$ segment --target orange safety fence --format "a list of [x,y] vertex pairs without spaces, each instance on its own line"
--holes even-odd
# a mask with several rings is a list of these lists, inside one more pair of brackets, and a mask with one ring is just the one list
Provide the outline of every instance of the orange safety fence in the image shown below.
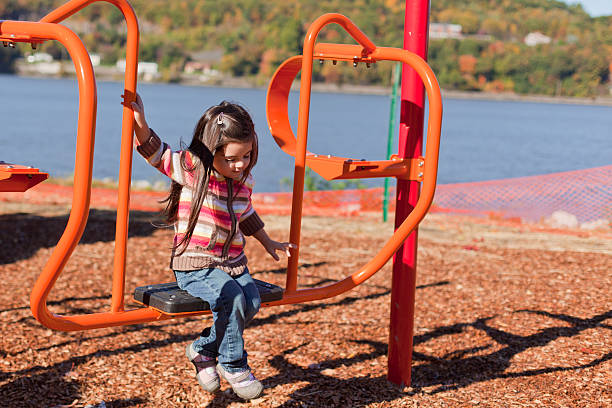
[[[574,171],[500,180],[442,185],[437,186],[431,211],[489,216],[493,215],[503,218],[517,218],[526,222],[541,221],[556,212],[562,211],[576,217],[578,222],[583,223],[601,220],[612,220],[612,165],[601,167]],[[383,188],[378,188],[358,190],[318,191],[307,191],[304,196],[304,215],[343,216],[358,215],[369,212],[382,212]],[[291,206],[291,193],[265,193],[254,196],[255,206],[261,213],[289,214]],[[390,210],[393,210],[394,200],[390,199]],[[394,191],[390,191],[390,197],[394,198]]]
[[573,215],[579,223],[583,223],[604,220],[612,221],[612,165],[595,168],[541,175],[490,181],[442,185],[438,187],[434,201],[436,209],[452,212],[462,212],[475,215],[484,214],[488,215],[497,214],[504,218],[519,218],[524,221],[541,221],[560,211]]
[[[571,214],[581,223],[603,220],[612,221],[612,165],[597,168],[517,178],[478,182],[437,185],[432,212],[444,212],[480,216],[495,216],[501,218],[518,218],[525,222],[541,221],[559,210]],[[383,187],[377,188],[347,190],[305,191],[303,215],[314,216],[352,216],[382,212]],[[0,201],[23,202],[37,204],[51,204],[70,205],[72,197],[72,187],[57,185],[45,182],[23,193],[0,193]],[[260,214],[290,215],[292,192],[279,192],[275,193],[257,193],[253,195],[254,206]],[[132,191],[130,205],[131,210],[158,211],[161,207],[158,201],[165,197],[166,192],[152,191]],[[117,192],[108,188],[92,188],[92,207],[105,208],[115,208],[117,201]],[[390,214],[394,209],[394,189],[390,193]]]

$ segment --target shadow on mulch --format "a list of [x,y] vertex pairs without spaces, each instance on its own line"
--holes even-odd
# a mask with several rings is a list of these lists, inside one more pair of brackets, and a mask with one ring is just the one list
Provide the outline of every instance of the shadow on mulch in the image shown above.
[[[68,308],[70,302],[79,301],[98,300],[111,299],[111,294],[107,295],[96,296],[82,297],[69,297],[59,300],[52,301],[54,300],[47,301],[47,306],[58,305],[68,305]],[[86,311],[76,308],[72,307],[66,309],[66,314],[83,313],[92,313],[88,310]],[[5,309],[0,310],[0,313],[30,309],[29,305],[24,306]],[[16,323],[23,321],[21,320],[17,320]],[[25,319],[30,319],[31,315],[30,317]]]
[[542,374],[575,370],[595,366],[612,359],[612,351],[586,364],[573,366],[544,368],[519,372],[505,372],[514,356],[531,348],[539,348],[559,338],[568,338],[578,335],[584,330],[600,327],[612,329],[612,326],[601,323],[612,317],[612,311],[584,319],[562,314],[555,314],[544,311],[522,309],[513,313],[528,313],[540,315],[559,320],[572,326],[564,326],[548,327],[528,336],[521,336],[509,333],[487,325],[487,321],[496,316],[480,318],[470,323],[459,323],[454,325],[439,327],[432,332],[414,337],[414,345],[424,343],[431,339],[442,336],[459,333],[470,327],[485,332],[497,345],[506,345],[499,350],[486,355],[466,356],[482,350],[488,347],[484,347],[462,350],[457,350],[440,358],[417,352],[413,353],[413,361],[423,361],[427,363],[413,367],[412,384],[417,390],[422,387],[438,386],[430,394],[461,388],[477,382],[503,378],[530,377]]
[[[471,384],[501,378],[529,377],[542,374],[582,369],[595,366],[612,359],[612,352],[585,364],[565,367],[553,367],[509,373],[505,372],[514,356],[528,349],[541,347],[559,338],[576,336],[585,330],[597,327],[612,328],[601,323],[612,317],[612,311],[586,319],[534,310],[518,310],[514,313],[533,313],[560,320],[572,325],[546,328],[533,335],[519,336],[488,326],[486,322],[496,316],[477,319],[473,322],[440,327],[427,334],[414,337],[414,345],[424,343],[434,338],[461,332],[469,327],[484,331],[496,344],[506,344],[503,348],[487,355],[473,356],[468,355],[488,348],[484,347],[455,351],[440,358],[413,351],[413,360],[428,362],[412,368],[412,393],[417,393],[423,387],[439,386],[427,394],[434,394],[448,390],[463,388]],[[279,406],[285,408],[307,406],[360,406],[378,402],[393,401],[407,395],[395,385],[387,381],[386,375],[375,377],[359,377],[342,380],[323,374],[323,370],[347,366],[384,356],[388,351],[388,344],[373,341],[353,339],[354,343],[371,345],[374,351],[357,355],[351,358],[342,358],[324,361],[318,364],[316,369],[304,368],[289,362],[284,356],[292,353],[306,344],[287,350],[271,359],[270,364],[279,370],[279,374],[263,381],[266,388],[299,381],[308,381],[310,384],[290,394],[292,400]],[[329,304],[304,305],[297,309],[254,320],[251,326],[259,326],[274,322],[280,318],[319,308],[350,304],[362,298],[349,298]],[[208,407],[224,406],[233,401],[225,395],[218,395]],[[389,295],[387,291],[365,296],[369,299]],[[437,286],[449,282],[440,282],[427,286]],[[378,392],[373,396],[372,389]]]
[[[81,356],[75,356],[47,367],[35,366],[25,370],[20,370],[13,372],[0,372],[0,381],[14,374],[16,379],[0,387],[0,396],[2,401],[10,401],[10,407],[49,407],[67,405],[80,398],[81,382],[69,378],[68,373],[73,370],[78,370],[79,366],[95,358],[117,355],[138,353],[143,351],[165,347],[170,344],[187,342],[193,339],[193,335],[173,335],[168,338],[160,340],[153,340],[112,350],[101,350]],[[152,326],[136,325],[128,327],[121,331],[102,336],[84,337],[78,340],[74,340],[35,350],[40,351],[52,348],[59,348],[71,343],[92,339],[108,338],[144,329],[164,332],[168,327],[183,324],[177,321],[163,326]],[[105,401],[106,407],[128,407],[145,403],[147,401],[137,397],[123,400]],[[0,354],[8,356],[3,350]]]
[[[473,321],[438,327],[428,333],[414,336],[414,344],[419,345],[439,337],[460,333],[471,328],[488,334],[492,344],[481,347],[455,350],[442,357],[432,356],[418,352],[413,353],[413,361],[422,363],[413,366],[411,393],[419,393],[423,387],[438,387],[426,392],[432,394],[465,387],[471,384],[495,379],[527,377],[548,373],[562,372],[596,366],[612,359],[612,353],[608,353],[586,364],[563,367],[548,367],[518,372],[506,372],[514,356],[532,348],[539,348],[559,338],[570,338],[595,327],[612,328],[603,321],[612,318],[612,311],[584,319],[564,314],[556,314],[539,310],[519,309],[514,312],[540,315],[559,320],[565,324],[554,327],[547,327],[527,336],[521,336],[489,326],[488,322],[497,316],[482,317]],[[309,383],[288,395],[292,399],[279,406],[285,408],[303,406],[361,406],[373,403],[392,401],[403,398],[408,395],[386,379],[386,373],[376,376],[358,376],[346,379],[338,379],[333,376],[334,369],[353,365],[385,356],[389,350],[386,343],[360,339],[347,340],[357,344],[370,346],[371,351],[358,354],[349,358],[338,358],[322,361],[311,367],[304,367],[291,363],[287,357],[308,344],[308,340],[297,346],[280,352],[268,362],[280,373],[262,380],[266,388],[305,381]],[[111,350],[101,350],[82,356],[74,356],[48,367],[37,366],[24,370],[0,373],[0,378],[16,375],[14,380],[0,387],[0,395],[5,400],[13,401],[13,406],[48,406],[52,400],[55,406],[59,401],[68,404],[79,398],[80,382],[66,378],[66,373],[94,358],[105,356],[138,353],[192,340],[194,334],[184,335],[174,334],[167,329],[183,323],[177,321],[162,325],[137,325],[126,327],[121,331],[103,336],[110,337],[144,329],[158,331],[166,337]],[[389,289],[363,297],[347,297],[332,303],[302,304],[293,309],[254,320],[251,327],[257,327],[275,323],[281,318],[319,309],[351,304],[360,300],[376,298],[389,295]],[[218,393],[208,407],[223,407],[240,400],[234,394]],[[109,407],[128,407],[148,402],[136,397],[124,400],[106,402]],[[489,354],[474,356],[493,345],[503,347]],[[417,287],[447,285],[447,280]],[[42,384],[49,388],[49,392],[39,392]],[[181,321],[199,319],[195,316]],[[67,344],[63,343],[51,347],[61,347]]]
[[[474,383],[501,378],[530,377],[535,375],[573,370],[596,366],[612,358],[611,352],[586,364],[564,367],[553,367],[509,373],[505,372],[514,356],[528,349],[541,347],[552,341],[562,337],[573,337],[585,330],[601,326],[607,328],[612,328],[601,323],[612,316],[612,311],[586,319],[582,319],[566,315],[553,314],[543,311],[519,310],[515,313],[534,313],[557,319],[569,323],[571,327],[563,326],[546,328],[533,335],[519,336],[490,327],[486,322],[495,316],[482,318],[472,322],[440,327],[428,334],[414,337],[414,344],[420,344],[437,337],[460,332],[468,327],[485,331],[496,343],[507,345],[500,350],[484,356],[465,356],[483,349],[457,350],[442,358],[432,357],[416,351],[413,355],[414,361],[426,361],[427,363],[413,367],[412,393],[420,392],[421,387],[440,386],[429,393],[433,394],[452,389],[458,389]],[[296,406],[312,405],[327,406],[360,406],[372,403],[396,400],[407,395],[397,387],[387,381],[385,375],[378,377],[360,377],[343,380],[323,374],[323,370],[347,366],[379,357],[387,354],[387,344],[363,340],[350,340],[356,343],[370,345],[374,350],[369,353],[363,353],[351,358],[340,358],[321,362],[316,369],[304,368],[290,363],[284,356],[292,353],[302,346],[287,350],[271,359],[271,365],[279,370],[279,374],[264,381],[265,385],[270,388],[295,381],[308,381],[310,384],[290,394],[292,400],[280,406],[286,408]],[[373,396],[372,389],[377,389],[377,394]]]
[[[0,387],[0,395],[4,402],[10,402],[10,408],[66,407],[73,406],[74,401],[80,398],[80,390],[81,386],[80,382],[66,378],[61,371],[56,369],[46,371],[42,373],[25,377],[21,377]],[[142,398],[131,398],[130,399],[114,400],[105,402],[105,406],[109,408],[124,408],[136,406],[145,402]]]
[[[439,327],[430,333],[413,337],[415,345],[426,342],[434,338],[460,332],[469,327],[485,331],[497,344],[506,344],[504,348],[488,355],[472,357],[466,355],[483,349],[457,350],[442,358],[433,357],[417,352],[413,353],[414,361],[424,361],[428,363],[413,367],[413,392],[419,392],[419,388],[439,385],[437,389],[427,392],[432,394],[468,386],[473,383],[502,378],[527,377],[541,374],[573,370],[595,366],[612,359],[612,352],[586,364],[566,367],[554,367],[511,373],[505,372],[514,356],[530,348],[540,347],[558,338],[574,336],[585,330],[601,326],[611,328],[601,323],[612,316],[612,311],[586,319],[582,319],[567,315],[557,315],[542,311],[518,310],[514,313],[534,313],[558,319],[572,326],[549,327],[529,336],[519,336],[488,326],[486,322],[495,316],[478,319],[473,322]],[[290,363],[286,357],[308,343],[281,352],[270,360],[270,364],[278,370],[279,374],[263,380],[265,387],[269,388],[300,381],[309,381],[308,385],[290,393],[291,400],[280,406],[286,408],[297,406],[324,404],[318,406],[359,406],[377,402],[392,401],[407,396],[397,386],[388,382],[385,375],[340,379],[324,374],[324,371],[375,359],[387,354],[387,344],[368,340],[353,339],[348,341],[371,346],[372,351],[349,358],[340,358],[323,361],[314,368],[306,368]],[[66,372],[96,357],[129,353],[135,353],[190,341],[194,335],[172,335],[165,339],[149,341],[113,350],[104,350],[81,356],[73,357],[49,367],[36,367],[13,373],[2,373],[1,378],[13,374],[19,377],[0,388],[0,394],[17,404],[11,406],[48,406],[44,403],[64,401],[68,404],[79,397],[79,383],[65,379]],[[235,395],[220,393],[207,407],[222,407],[239,400]],[[126,407],[147,402],[136,398],[126,400],[110,402],[111,407]],[[333,304],[305,305],[309,310],[343,304],[344,299]],[[175,322],[167,325],[145,327],[167,333],[167,327],[179,324]],[[31,390],[40,390],[41,383],[50,389],[49,395]],[[264,325],[277,319],[280,314],[275,319],[260,319],[257,325]],[[138,325],[125,329],[129,331],[142,330],[145,326]],[[288,313],[295,314],[305,311],[300,308]],[[384,292],[369,297],[384,296]],[[114,337],[120,333],[105,335]],[[12,395],[20,398],[11,400]],[[373,396],[372,389],[378,392]],[[286,317],[288,311],[281,314]],[[25,405],[18,405],[22,400]]]
[[[68,219],[68,214],[55,216],[43,216],[27,213],[0,214],[0,240],[3,244],[0,248],[0,264],[10,264],[23,259],[29,259],[38,249],[53,247],[57,244],[66,226]],[[115,231],[116,211],[110,210],[91,209],[89,213],[87,224],[80,243],[88,244],[98,242],[109,242],[115,240]],[[128,237],[143,236],[150,236],[158,227],[153,224],[162,224],[159,214],[153,212],[131,211]]]

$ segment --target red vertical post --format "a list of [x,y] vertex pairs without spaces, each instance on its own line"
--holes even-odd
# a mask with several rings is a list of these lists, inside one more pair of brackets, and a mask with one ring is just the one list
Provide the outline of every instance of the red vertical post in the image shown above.
[[[394,256],[393,263],[388,362],[388,380],[401,386],[410,386],[411,380],[415,296],[416,282],[417,244],[418,230],[414,230]],[[403,158],[414,158],[422,155],[424,118],[424,108],[425,92],[423,84],[415,71],[404,63],[402,73],[400,127],[399,134],[399,156]],[[430,0],[406,0],[406,8],[404,32],[404,49],[414,52],[426,60],[427,50]],[[419,197],[420,185],[417,181],[398,180],[397,185],[395,228],[399,226],[413,209]]]

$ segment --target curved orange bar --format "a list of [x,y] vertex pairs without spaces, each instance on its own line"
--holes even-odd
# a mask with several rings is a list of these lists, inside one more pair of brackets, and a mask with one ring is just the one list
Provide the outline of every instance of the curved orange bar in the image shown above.
[[333,23],[341,25],[357,42],[363,46],[365,55],[376,48],[373,42],[346,17],[336,13],[329,13],[318,18],[312,23],[306,35],[303,50],[302,74],[300,88],[300,94],[296,151],[295,158],[294,183],[290,235],[290,241],[298,246],[292,250],[288,263],[286,289],[288,295],[296,291],[297,283],[297,272],[299,253],[299,246],[301,230],[302,206],[304,187],[306,147],[308,129],[314,45],[319,32],[326,25]]
[[[60,41],[67,49],[74,63],[79,89],[79,115],[74,180],[73,205],[65,231],[33,288],[30,301],[33,315],[44,325],[53,329],[67,331],[88,329],[146,322],[166,318],[153,309],[138,309],[124,312],[125,261],[126,257],[132,151],[133,119],[129,103],[135,99],[139,32],[137,20],[132,8],[126,0],[73,0],[58,8],[38,22],[2,22],[1,32]],[[50,313],[46,304],[47,298],[50,291],[81,237],[87,220],[91,188],[96,108],[96,94],[95,79],[88,53],[79,38],[64,26],[56,24],[94,1],[106,1],[117,6],[124,15],[128,26],[125,84],[119,186],[119,196],[116,231],[111,312],[72,316],[63,316]]]
[[122,137],[121,141],[117,212],[112,292],[111,311],[124,311],[125,270],[127,251],[127,242],[129,218],[129,207],[133,144],[133,115],[129,104],[135,100],[137,75],[139,32],[137,18],[131,5],[125,0],[72,0],[61,6],[44,17],[39,21],[58,23],[94,2],[103,1],[113,4],[123,13],[127,26],[126,65],[124,88],[124,104],[122,122]]
[[[393,235],[373,259],[352,275],[342,280],[323,287],[297,290],[297,270],[299,254],[299,247],[293,250],[288,262],[286,291],[282,300],[270,304],[274,305],[304,302],[332,297],[349,290],[366,280],[381,268],[393,255],[412,231],[424,217],[432,203],[435,190],[442,116],[442,100],[439,86],[433,72],[427,63],[417,55],[403,49],[380,47],[368,44],[357,58],[367,57],[370,61],[385,60],[404,62],[416,70],[425,86],[429,102],[429,114],[422,191],[419,200],[411,213],[396,230]],[[336,14],[327,14],[316,20],[308,31],[304,47],[304,57],[296,56],[284,62],[277,70],[270,84],[267,109],[270,130],[282,150],[295,157],[295,167],[290,242],[299,244],[300,236],[305,168],[313,57],[315,48],[314,43],[319,31],[324,25],[334,22],[346,27],[351,27],[351,36],[357,30],[346,17]],[[298,73],[300,58],[303,63],[300,90],[300,104],[297,143],[288,121],[288,99],[291,83]],[[356,46],[336,44],[325,44],[323,48],[327,59],[333,59],[333,55],[350,55],[347,50],[354,51]],[[367,41],[357,40],[363,45]]]
[[275,72],[267,90],[266,111],[270,131],[278,146],[286,153],[295,157],[296,151],[296,139],[290,125],[288,113],[288,101],[292,83],[302,67],[302,56],[293,56],[282,63]]
[[[411,159],[399,159],[365,161],[327,155],[315,154],[307,151],[305,165],[327,180],[376,178],[377,177],[394,177],[422,181],[421,172],[421,158]],[[293,56],[282,63],[273,76],[267,91],[266,110],[269,129],[276,142],[283,151],[295,158],[296,152],[297,140],[291,128],[288,112],[288,100],[292,84],[301,69],[302,56]],[[361,55],[363,48],[357,45],[331,44],[317,44],[315,51],[318,58],[337,60],[339,55],[349,61],[355,61],[355,55]],[[358,60],[363,61],[376,62],[370,55]]]
[[73,194],[73,204],[65,230],[44,269],[34,286],[31,296],[31,308],[35,318],[48,327],[60,329],[65,328],[61,321],[57,321],[48,311],[46,301],[48,294],[82,235],[87,221],[91,189],[92,167],[97,100],[94,73],[87,51],[78,37],[66,27],[57,24],[29,22],[3,21],[0,25],[0,33],[23,34],[57,40],[65,46],[74,62],[79,91],[79,112]]

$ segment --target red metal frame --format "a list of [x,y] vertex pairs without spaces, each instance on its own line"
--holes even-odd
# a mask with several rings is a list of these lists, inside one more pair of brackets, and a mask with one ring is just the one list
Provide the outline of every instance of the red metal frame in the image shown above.
[[[388,365],[388,380],[399,385],[410,385],[413,347],[413,337],[418,237],[418,230],[416,227],[394,256],[393,262]],[[399,140],[399,156],[403,158],[419,157],[422,153],[425,91],[417,72],[404,64],[402,76],[400,125]],[[406,0],[404,38],[404,49],[413,52],[426,60],[427,54],[429,15],[430,0]],[[419,198],[419,183],[407,180],[398,180],[397,188],[395,224],[397,229],[407,219],[418,204]],[[427,130],[427,144],[432,134]],[[420,194],[425,194],[424,189]]]

